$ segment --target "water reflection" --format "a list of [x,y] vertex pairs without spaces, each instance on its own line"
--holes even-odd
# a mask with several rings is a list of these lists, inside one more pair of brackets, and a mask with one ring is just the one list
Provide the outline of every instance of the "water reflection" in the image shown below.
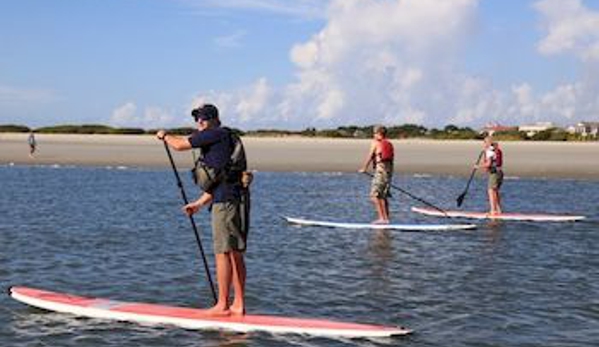
[[489,231],[488,236],[489,234],[489,241],[493,244],[497,244],[500,240],[502,235],[501,231],[504,224],[502,221],[498,220],[490,220],[486,223],[485,228]]
[[394,254],[392,233],[388,230],[380,229],[382,230],[373,230],[372,235],[369,239],[368,250],[372,260],[378,265],[383,267],[395,258]]
[[[223,342],[219,343],[219,347],[239,347],[248,346],[250,341],[251,334],[247,333],[235,333],[223,331],[219,331],[219,336]],[[202,343],[197,346],[206,346]]]
[[390,290],[392,273],[392,263],[396,257],[393,245],[392,233],[388,230],[373,230],[367,246],[367,254],[370,261],[370,277],[376,284],[375,288],[383,292]]

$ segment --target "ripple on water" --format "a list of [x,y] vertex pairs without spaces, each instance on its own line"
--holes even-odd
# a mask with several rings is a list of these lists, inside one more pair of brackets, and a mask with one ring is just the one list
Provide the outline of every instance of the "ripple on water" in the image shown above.
[[[247,302],[250,312],[403,325],[417,330],[413,336],[397,339],[353,340],[292,336],[193,331],[165,326],[147,326],[76,317],[31,309],[4,296],[0,297],[0,335],[6,345],[113,346],[278,346],[282,345],[321,346],[499,346],[588,346],[599,340],[598,226],[599,212],[596,207],[599,190],[597,183],[572,180],[509,180],[504,189],[506,206],[514,210],[586,214],[590,220],[583,223],[483,223],[473,232],[415,233],[361,230],[342,230],[288,225],[279,217],[283,215],[364,222],[374,218],[368,195],[369,181],[355,174],[279,173],[259,173],[253,188],[253,225],[249,240]],[[17,284],[114,299],[200,307],[211,306],[211,295],[190,224],[180,211],[180,195],[169,170],[1,166],[2,197],[0,203],[0,280],[5,288]],[[445,208],[452,206],[465,185],[465,178],[399,176],[394,181],[414,194]],[[409,208],[416,203],[397,192],[390,203],[394,219],[409,223],[436,223],[445,221],[411,214]],[[485,181],[475,179],[463,208],[476,210],[485,200]],[[204,211],[196,218],[209,262],[213,265],[208,216]],[[589,199],[578,199],[572,191],[587,191]],[[185,181],[190,197],[194,197],[189,182]]]

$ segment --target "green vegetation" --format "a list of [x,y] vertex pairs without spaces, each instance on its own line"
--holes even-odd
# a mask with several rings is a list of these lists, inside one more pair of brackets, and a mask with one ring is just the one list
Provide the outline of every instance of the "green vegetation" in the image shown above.
[[[350,138],[367,139],[372,138],[374,126],[355,126],[343,126],[333,129],[318,129],[311,127],[298,131],[271,129],[265,129],[253,130],[245,132],[239,129],[231,128],[238,136],[270,137],[303,136],[308,137],[341,138]],[[387,127],[389,138],[396,139],[417,138],[447,140],[479,140],[483,138],[484,134],[469,127],[459,127],[455,125],[447,125],[443,129],[429,128],[415,124],[404,124],[400,125]],[[0,126],[0,133],[7,132],[22,133],[32,131],[44,134],[128,134],[141,135],[145,134],[152,135],[156,133],[157,129],[146,130],[139,128],[117,128],[96,124],[72,125],[61,125],[45,127],[34,129],[21,125],[6,124]],[[497,132],[493,135],[496,140],[503,141],[597,141],[596,137],[591,138],[569,133],[562,129],[554,128],[537,133],[530,137],[524,132],[513,130]],[[168,133],[184,136],[190,135],[195,129],[190,127],[166,129]]]
[[29,127],[25,126],[8,124],[6,125],[0,125],[0,133],[20,133],[29,132],[31,129]]
[[525,132],[522,132],[517,130],[513,130],[511,131],[505,131],[497,132],[492,136],[498,141],[521,141],[528,140],[528,138]]
[[[169,134],[184,136],[188,136],[192,133],[194,129],[190,127],[181,127],[179,128],[166,129]],[[144,132],[147,134],[156,134],[156,132],[160,129],[151,129]]]
[[[295,135],[299,135],[299,133],[291,131],[282,130],[268,129],[259,129],[261,130],[257,130],[245,132],[245,135],[248,135],[256,137],[279,137]],[[309,136],[307,133],[305,136]]]
[[142,129],[134,128],[113,128],[108,126],[92,124],[90,125],[63,125],[44,127],[34,130],[38,133],[55,134],[61,133],[59,134],[143,134],[146,132]]
[[[387,128],[388,137],[394,139],[417,138],[448,139],[481,139],[482,135],[468,127],[461,128],[454,125],[447,125],[443,130],[435,129],[427,129],[426,127],[414,124],[406,124],[397,126],[391,126]],[[339,138],[356,138],[367,139],[372,137],[374,126],[344,126],[333,129],[328,129],[318,130],[315,128],[307,128],[301,131],[273,130],[262,130],[248,131],[246,134],[250,136],[291,136],[289,135],[316,137]]]
[[554,129],[550,129],[539,132],[535,134],[531,137],[531,140],[538,141],[566,141],[568,138],[568,133],[560,129],[558,129],[552,128]]
[[411,138],[424,137],[428,134],[428,129],[422,126],[414,124],[403,124],[405,125],[389,127],[388,130],[388,136],[392,138]]
[[442,130],[433,129],[429,131],[429,137],[436,139],[453,139],[457,140],[474,139],[482,139],[483,135],[468,127],[461,128],[454,125],[448,125]]

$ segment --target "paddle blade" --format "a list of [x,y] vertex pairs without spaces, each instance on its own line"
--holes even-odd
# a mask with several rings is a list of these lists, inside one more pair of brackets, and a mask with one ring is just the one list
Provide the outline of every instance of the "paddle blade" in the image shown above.
[[462,206],[460,205],[462,205],[466,195],[465,192],[463,193],[456,199],[457,201],[457,206],[460,207]]

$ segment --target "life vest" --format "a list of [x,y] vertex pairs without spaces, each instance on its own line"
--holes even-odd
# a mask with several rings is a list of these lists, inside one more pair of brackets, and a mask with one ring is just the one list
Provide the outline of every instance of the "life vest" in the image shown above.
[[497,173],[498,170],[501,170],[503,162],[503,156],[502,152],[499,148],[494,145],[487,149],[486,152],[486,157],[490,162],[488,169],[488,172],[493,173]]
[[209,166],[205,164],[202,152],[195,162],[194,168],[192,170],[192,177],[195,183],[204,191],[210,191],[224,181],[231,183],[241,183],[242,176],[247,168],[247,163],[245,151],[243,144],[238,135],[228,128],[224,128],[228,134],[227,138],[229,142],[231,153],[228,161],[224,168],[218,169]]
[[494,162],[496,167],[498,168],[502,168],[503,164],[503,155],[502,151],[499,147],[495,147],[495,158]]
[[387,139],[383,139],[379,141],[378,147],[378,151],[376,155],[377,162],[392,162],[394,158],[394,150],[393,146],[390,141],[389,142]]

